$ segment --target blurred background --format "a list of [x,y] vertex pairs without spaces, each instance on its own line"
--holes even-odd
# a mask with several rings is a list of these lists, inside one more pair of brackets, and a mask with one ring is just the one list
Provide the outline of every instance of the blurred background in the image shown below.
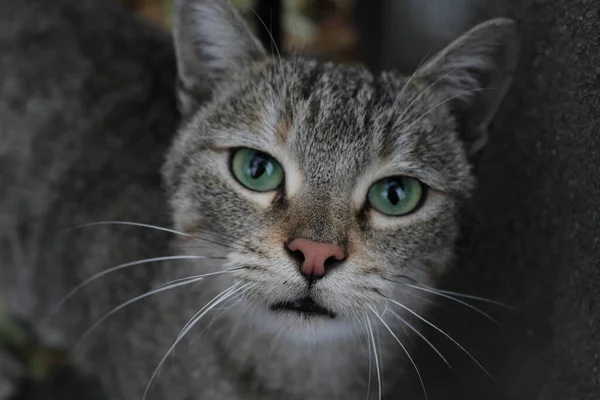
[[[358,36],[354,19],[354,10],[357,2],[353,0],[295,0],[271,1],[233,0],[234,4],[242,13],[257,32],[263,33],[264,29],[257,17],[257,14],[266,26],[271,30],[278,45],[284,50],[294,50],[298,49],[311,54],[322,55],[340,62],[351,62],[356,60]],[[125,7],[133,11],[148,20],[167,30],[171,30],[171,20],[173,0],[113,0]]]
[[[501,16],[519,19],[535,0],[295,0],[232,0],[267,46],[274,41],[281,51],[297,51],[323,57],[337,62],[352,63],[359,62],[374,70],[393,69],[409,74],[425,59],[430,57],[469,28],[485,20]],[[166,30],[170,30],[173,0],[107,0],[117,2],[126,8]]]

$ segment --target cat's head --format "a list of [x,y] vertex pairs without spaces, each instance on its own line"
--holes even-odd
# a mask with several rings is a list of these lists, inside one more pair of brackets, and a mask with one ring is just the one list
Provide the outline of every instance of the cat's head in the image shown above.
[[[409,312],[397,304],[419,311],[424,293],[412,292],[409,285],[434,286],[450,261],[459,231],[459,211],[475,186],[470,157],[484,145],[488,125],[509,84],[518,53],[515,23],[500,18],[473,28],[409,77],[390,72],[374,75],[363,68],[320,62],[298,56],[286,58],[268,54],[227,1],[207,0],[181,0],[176,3],[174,35],[178,61],[179,97],[184,121],[163,169],[169,190],[176,229],[222,242],[223,269],[235,269],[209,287],[217,293],[230,285],[247,290],[238,303],[265,327],[289,328],[290,332],[351,332],[353,326],[362,326],[366,316],[376,322],[386,306],[400,315]],[[201,247],[190,252],[202,255]]]

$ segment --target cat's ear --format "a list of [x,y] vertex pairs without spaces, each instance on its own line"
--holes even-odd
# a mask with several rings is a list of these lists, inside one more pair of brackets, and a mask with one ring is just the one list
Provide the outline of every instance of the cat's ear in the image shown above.
[[417,71],[415,75],[425,80],[438,90],[442,90],[457,119],[470,156],[476,153],[483,147],[487,139],[489,125],[512,80],[512,75],[516,66],[519,50],[519,36],[516,23],[510,19],[498,18],[478,25],[454,41]]
[[186,114],[195,109],[199,103],[208,99],[217,84],[224,80],[238,69],[248,63],[266,56],[266,52],[238,12],[228,0],[175,0],[173,29],[178,72],[178,94],[181,111]]

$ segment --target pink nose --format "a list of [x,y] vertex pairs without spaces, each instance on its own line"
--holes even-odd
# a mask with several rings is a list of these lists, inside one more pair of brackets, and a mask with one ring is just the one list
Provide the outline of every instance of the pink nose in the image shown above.
[[306,276],[323,276],[325,273],[325,264],[327,260],[332,258],[336,260],[341,260],[345,258],[345,254],[342,248],[336,244],[330,243],[317,242],[303,238],[297,238],[288,244],[288,249],[292,251],[297,251],[301,252],[304,258],[301,269],[302,274]]

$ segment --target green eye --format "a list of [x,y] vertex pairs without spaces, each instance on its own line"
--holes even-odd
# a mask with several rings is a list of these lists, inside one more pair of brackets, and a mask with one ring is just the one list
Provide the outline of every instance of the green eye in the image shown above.
[[278,188],[283,181],[284,175],[282,167],[275,159],[268,155],[256,150],[243,148],[235,151],[232,158],[231,165],[232,173],[239,183],[251,190],[261,192],[265,192],[272,191]]
[[422,183],[414,178],[400,176],[383,179],[372,185],[368,192],[368,201],[373,208],[383,214],[393,216],[399,216],[407,214],[415,210],[420,204],[424,192]]

